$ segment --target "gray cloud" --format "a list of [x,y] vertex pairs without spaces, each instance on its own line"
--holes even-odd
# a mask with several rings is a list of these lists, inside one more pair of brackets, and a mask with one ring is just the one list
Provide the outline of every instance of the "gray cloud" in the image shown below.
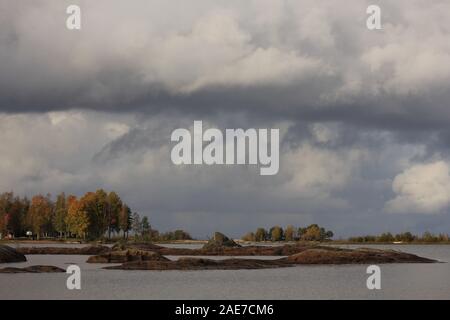
[[[437,231],[450,227],[447,201],[439,202],[439,214],[427,215],[434,206],[404,207],[404,198],[411,204],[423,196],[427,181],[411,194],[402,182],[413,180],[418,167],[432,163],[449,164],[450,85],[450,5],[445,1],[381,1],[383,31],[368,31],[365,26],[367,2],[352,0],[346,6],[328,1],[213,1],[201,0],[186,2],[136,0],[131,4],[120,1],[51,1],[15,2],[0,0],[0,159],[1,189],[23,193],[67,191],[78,194],[97,187],[117,189],[137,210],[150,215],[160,228],[185,227],[202,236],[216,228],[237,234],[257,225],[322,223],[344,235],[360,230],[369,232],[409,228],[419,232],[427,228]],[[190,126],[196,118],[218,128],[280,127],[283,133],[280,174],[269,179],[258,176],[254,168],[181,168],[171,166],[169,137],[172,129]],[[65,7],[76,2],[82,7],[82,31],[74,32],[65,29]],[[447,183],[440,183],[442,194],[446,194]],[[411,213],[406,216],[387,212],[406,211]]]

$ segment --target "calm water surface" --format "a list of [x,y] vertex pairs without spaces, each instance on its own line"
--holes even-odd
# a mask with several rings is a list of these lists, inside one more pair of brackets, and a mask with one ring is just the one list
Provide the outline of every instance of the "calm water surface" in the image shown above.
[[[103,270],[104,264],[86,264],[87,256],[65,255],[50,256],[46,255],[29,255],[25,263],[0,264],[0,268],[7,266],[21,267],[40,264],[53,265],[65,268],[71,264],[80,265],[82,272],[82,289],[71,291],[66,289],[67,274],[0,274],[0,299],[420,299],[450,299],[450,263],[422,264],[388,264],[380,265],[382,274],[382,289],[370,291],[366,287],[366,265],[322,266],[301,266],[286,268],[259,270],[175,271],[137,271]],[[369,247],[396,249],[445,262],[450,262],[450,245],[378,245]],[[171,255],[171,259],[179,258]],[[352,245],[347,247],[361,247]]]

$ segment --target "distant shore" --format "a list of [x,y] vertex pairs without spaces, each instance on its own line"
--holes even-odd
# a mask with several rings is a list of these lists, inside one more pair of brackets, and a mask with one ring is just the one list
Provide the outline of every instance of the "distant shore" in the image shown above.
[[[116,239],[107,241],[99,241],[95,240],[91,241],[86,241],[71,239],[66,240],[62,239],[42,239],[38,240],[24,239],[0,239],[0,244],[16,243],[27,244],[87,244],[85,245],[92,244],[109,244],[107,243],[113,244],[120,241]],[[153,241],[153,243],[164,244],[204,244],[208,242],[208,240],[172,240],[170,241]],[[132,240],[127,240],[131,243],[135,241]],[[152,242],[151,240],[147,242]]]
[[[237,243],[245,245],[275,245],[298,244],[304,243],[322,245],[358,245],[362,246],[367,245],[450,245],[450,241],[442,242],[425,242],[421,241],[407,242],[356,242],[344,240],[329,240],[324,242],[312,241],[308,242],[302,241],[262,241],[256,242],[240,240],[240,239],[233,240]],[[16,243],[25,244],[87,244],[113,244],[119,241],[124,241],[121,239],[113,239],[106,241],[84,241],[73,239],[44,239],[38,240],[24,239],[18,238],[20,239],[4,239],[0,240],[0,244]],[[207,244],[208,240],[181,240],[159,241],[148,241],[149,243],[164,244],[176,244],[199,245]],[[135,241],[131,239],[124,242],[132,243]]]

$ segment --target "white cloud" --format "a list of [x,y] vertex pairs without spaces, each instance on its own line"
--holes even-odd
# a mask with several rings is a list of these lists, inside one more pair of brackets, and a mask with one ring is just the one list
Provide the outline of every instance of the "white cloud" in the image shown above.
[[39,114],[20,114],[16,115],[0,114],[0,177],[0,191],[13,190],[19,193],[49,192],[54,193],[69,188],[73,190],[82,187],[95,179],[96,173],[92,165],[92,158],[95,153],[114,138],[121,132],[125,132],[132,117],[125,115],[120,116],[100,114],[93,112],[55,112]]
[[396,197],[386,203],[386,211],[393,213],[412,213],[435,214],[444,212],[448,207],[450,203],[450,184],[449,165],[443,161],[437,161],[432,163],[424,164],[414,165],[395,177],[392,186],[393,191],[396,193]]
[[277,190],[281,196],[311,198],[332,199],[331,193],[346,188],[352,180],[359,167],[367,157],[367,150],[355,148],[343,151],[335,151],[313,147],[310,143],[305,143],[298,148],[290,150],[284,154],[281,165],[285,171],[285,174],[289,177],[285,183],[280,186],[281,190]]

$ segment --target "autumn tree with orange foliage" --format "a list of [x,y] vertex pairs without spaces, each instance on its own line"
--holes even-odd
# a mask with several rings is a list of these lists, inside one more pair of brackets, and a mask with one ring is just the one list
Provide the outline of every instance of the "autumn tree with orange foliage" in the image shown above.
[[50,197],[50,195],[45,196],[41,195],[37,195],[32,198],[30,207],[27,216],[27,223],[33,232],[37,237],[39,239],[41,235],[46,236],[52,229],[53,207]]
[[89,224],[89,220],[88,215],[86,209],[86,205],[81,200],[77,200],[75,196],[69,196],[67,201],[68,205],[68,209],[67,214],[65,220],[68,232],[72,235],[76,235],[78,237],[82,238],[86,238],[88,230]]

